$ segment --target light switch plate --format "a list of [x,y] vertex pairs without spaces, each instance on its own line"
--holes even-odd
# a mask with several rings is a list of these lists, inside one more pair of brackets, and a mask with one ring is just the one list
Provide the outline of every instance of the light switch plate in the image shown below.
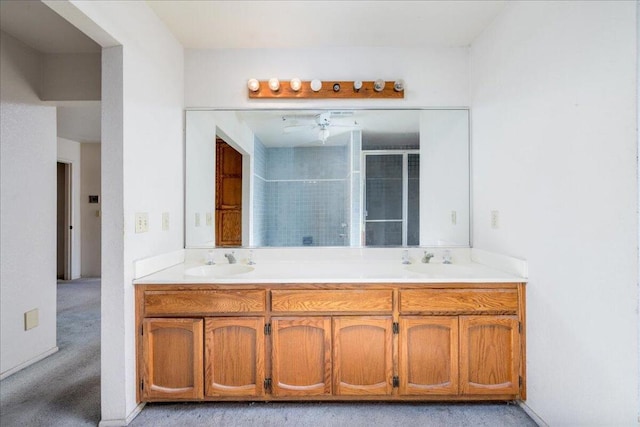
[[170,216],[169,212],[163,212],[162,215],[162,230],[164,231],[168,231],[170,226]]
[[213,224],[213,216],[212,212],[207,212],[206,215],[206,225],[208,226],[212,226]]
[[39,324],[39,311],[36,307],[36,309],[34,309],[24,313],[24,327],[25,331],[28,330],[32,329],[38,326]]
[[451,223],[452,225],[456,225],[457,223],[457,211],[453,210],[451,212]]
[[149,226],[148,213],[144,212],[140,212],[135,214],[135,232],[138,233],[143,233],[148,232],[149,228]]
[[195,226],[198,227],[200,226],[200,213],[195,213]]
[[498,229],[499,227],[499,211],[497,210],[492,210],[491,213],[491,228],[494,229]]

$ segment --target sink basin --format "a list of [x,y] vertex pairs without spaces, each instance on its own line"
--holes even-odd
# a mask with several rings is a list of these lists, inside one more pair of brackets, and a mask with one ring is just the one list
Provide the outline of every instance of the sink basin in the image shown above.
[[184,271],[184,276],[201,277],[223,277],[241,274],[248,273],[254,270],[254,267],[248,265],[234,264],[217,264],[213,265],[207,265],[190,268]]
[[457,270],[459,270],[459,266],[452,264],[439,264],[423,263],[417,264],[417,263],[406,266],[405,269],[411,272],[423,274],[436,274],[451,273]]

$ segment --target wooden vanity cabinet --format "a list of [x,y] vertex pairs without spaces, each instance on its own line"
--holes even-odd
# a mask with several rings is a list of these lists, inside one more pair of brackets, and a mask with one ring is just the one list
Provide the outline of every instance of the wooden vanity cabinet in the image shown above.
[[143,401],[215,400],[509,400],[526,398],[524,284],[352,284],[136,285],[136,320],[141,333],[138,337],[138,400]]
[[335,395],[352,395],[357,396],[390,395],[393,388],[392,329],[393,322],[391,316],[345,316],[333,318],[333,349],[334,361],[333,365],[335,390]]
[[459,391],[459,375],[458,340],[459,332],[457,316],[401,316],[399,323],[399,395],[457,395]]
[[520,285],[514,288],[411,289],[399,291],[400,330],[399,361],[400,382],[399,395],[432,395],[437,394],[472,398],[478,396],[505,398],[526,397],[523,383],[524,371],[524,360],[521,351],[524,347],[520,333],[524,319],[524,286]]
[[203,399],[203,361],[202,357],[203,335],[203,319],[163,319],[149,318],[142,321],[141,393],[144,400],[192,400]]
[[221,317],[221,318],[205,318],[205,355],[204,359],[205,373],[205,393],[206,397],[253,396],[264,396],[265,365],[264,360],[265,352],[264,317]]
[[519,330],[520,326],[517,316],[460,316],[460,379],[462,395],[517,395],[520,388],[520,351],[521,343]]
[[272,377],[271,388],[274,396],[328,396],[332,394],[331,318],[327,316],[297,316],[295,317],[275,317],[271,318],[272,330]]

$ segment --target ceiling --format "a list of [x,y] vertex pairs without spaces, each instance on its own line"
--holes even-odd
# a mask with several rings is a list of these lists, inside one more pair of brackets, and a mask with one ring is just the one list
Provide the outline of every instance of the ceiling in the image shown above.
[[[255,1],[145,0],[186,49],[239,48],[390,47],[452,47],[469,46],[504,8],[506,0],[436,1],[316,1],[312,0],[282,1],[260,0]],[[36,0],[0,0],[0,29],[45,54],[101,52],[101,47],[43,3]],[[59,136],[83,142],[99,140],[100,108],[95,102],[86,104],[62,105],[58,108],[58,124]],[[268,146],[292,145],[294,139],[309,139],[317,137],[317,129],[285,134],[282,129],[282,112],[273,112],[275,118],[246,112],[245,117],[250,126]],[[417,122],[408,115],[396,117],[378,112],[359,111],[354,117],[364,134],[377,132],[369,126],[379,127],[384,123],[395,125],[394,132],[408,136],[417,131]],[[339,143],[338,128],[332,128],[329,143]],[[312,117],[320,112],[307,112],[303,113]],[[346,117],[335,118],[334,123],[344,121]]]
[[43,3],[39,1],[29,0],[18,1],[12,0],[0,0],[0,29],[18,39],[32,48],[40,52],[50,54],[75,53],[101,53],[101,47],[75,27]]
[[146,0],[148,4],[168,27],[185,48],[205,49],[218,48],[287,48],[340,47],[424,47],[428,46],[447,47],[468,46],[493,20],[502,10],[507,1],[476,0],[442,1],[314,1],[310,0],[288,1],[192,1]]

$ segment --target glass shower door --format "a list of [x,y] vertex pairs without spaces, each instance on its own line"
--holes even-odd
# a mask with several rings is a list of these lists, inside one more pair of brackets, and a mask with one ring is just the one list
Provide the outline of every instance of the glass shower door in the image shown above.
[[365,154],[365,187],[364,191],[365,205],[364,219],[365,225],[365,246],[386,246],[419,245],[419,154],[403,151],[398,153],[388,152],[373,152]]

